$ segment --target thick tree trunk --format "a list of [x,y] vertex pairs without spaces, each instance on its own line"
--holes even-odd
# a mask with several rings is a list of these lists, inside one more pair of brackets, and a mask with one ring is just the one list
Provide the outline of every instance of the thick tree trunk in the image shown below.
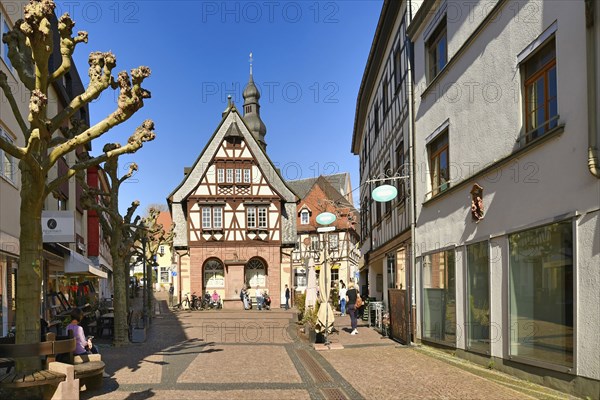
[[150,323],[153,313],[152,305],[153,291],[153,267],[151,261],[147,260],[146,263],[146,278],[145,287],[147,296],[144,300],[145,304],[146,317],[146,321]]
[[[22,185],[20,193],[21,197],[20,214],[20,261],[17,276],[16,301],[17,306],[16,315],[16,344],[40,343],[40,323],[41,301],[40,295],[43,270],[43,255],[41,217],[43,206],[44,180],[35,174],[25,162],[21,162]],[[39,358],[23,358],[17,360],[16,369],[20,372],[26,372],[39,369],[41,365]]]
[[114,298],[113,304],[114,308],[114,335],[113,344],[116,346],[123,346],[128,344],[129,340],[127,318],[128,313],[127,302],[127,277],[126,264],[123,259],[121,248],[122,244],[122,236],[121,227],[115,226],[111,240],[111,249],[113,261],[113,276]]

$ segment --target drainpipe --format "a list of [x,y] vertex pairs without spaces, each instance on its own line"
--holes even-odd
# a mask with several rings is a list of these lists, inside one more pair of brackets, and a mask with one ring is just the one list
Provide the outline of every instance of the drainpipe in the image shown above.
[[585,0],[586,30],[587,83],[588,115],[588,167],[591,174],[595,177],[600,179],[600,165],[598,144],[599,144],[598,120],[597,113],[597,100],[598,80],[597,71],[598,67],[597,52],[597,40],[595,36],[594,23],[598,16],[599,10],[594,0]]
[[[408,304],[409,307],[407,329],[408,329],[407,344],[411,344],[411,336],[413,329],[413,305],[416,304],[416,245],[416,194],[415,171],[415,149],[414,144],[416,137],[415,129],[414,106],[414,50],[412,42],[409,42],[409,48],[410,52],[409,56],[408,71],[410,90],[411,95],[409,97],[408,103],[409,122],[410,126],[409,133],[409,181],[411,194],[410,199],[410,209],[411,217],[410,226],[411,232],[410,247],[410,264],[409,275],[407,281],[408,295],[409,299]],[[410,12],[409,14],[412,21],[412,11],[411,2],[409,2]],[[415,340],[417,334],[415,331]]]

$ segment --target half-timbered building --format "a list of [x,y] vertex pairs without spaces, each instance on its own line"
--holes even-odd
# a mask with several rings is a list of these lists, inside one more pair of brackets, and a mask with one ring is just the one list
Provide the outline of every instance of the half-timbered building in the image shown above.
[[[348,200],[352,195],[349,174],[344,173],[299,180],[288,181],[288,184],[300,198],[296,209],[297,239],[291,259],[293,271],[293,278],[291,285],[299,292],[306,290],[308,282],[308,266],[307,257],[312,256],[315,260],[315,270],[317,277],[321,272],[325,259],[330,265],[330,275],[327,280],[333,285],[339,284],[340,280],[346,283],[355,278],[358,271],[361,255],[359,247],[360,237],[358,233],[359,213]],[[317,216],[323,212],[333,212],[337,218],[335,222],[330,225],[333,229],[327,232],[318,232],[319,225],[316,220]]]
[[265,138],[266,128],[260,117],[259,92],[254,82],[251,70],[249,82],[243,93],[244,101],[243,116],[229,98],[227,109],[223,112],[221,122],[192,167],[187,169],[183,180],[167,199],[176,227],[174,246],[179,255],[179,270],[182,293],[199,293],[218,291],[226,307],[241,307],[240,292],[243,285],[251,286],[253,295],[257,287],[268,292],[278,307],[284,285],[288,282],[282,278],[282,273],[288,277],[290,266],[282,272],[282,248],[293,247],[296,240],[296,196],[288,187],[267,155]]

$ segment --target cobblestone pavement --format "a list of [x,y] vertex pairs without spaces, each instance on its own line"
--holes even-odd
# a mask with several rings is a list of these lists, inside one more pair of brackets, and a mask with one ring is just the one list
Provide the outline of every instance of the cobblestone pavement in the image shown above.
[[101,352],[110,378],[105,379],[102,390],[82,392],[82,399],[214,399],[497,399],[556,398],[551,396],[529,396],[512,388],[478,376],[415,350],[400,346],[369,328],[359,326],[359,335],[350,335],[348,317],[338,317],[335,322],[340,332],[330,336],[331,343],[343,345],[343,349],[317,352],[298,333],[294,312],[281,310],[261,311],[168,311],[163,292],[157,292],[159,314],[154,317],[146,343],[117,348],[101,344]]

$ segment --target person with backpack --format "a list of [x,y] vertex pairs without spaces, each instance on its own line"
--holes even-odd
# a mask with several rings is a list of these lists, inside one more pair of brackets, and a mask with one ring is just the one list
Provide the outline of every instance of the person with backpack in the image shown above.
[[360,295],[353,282],[349,282],[347,291],[346,292],[347,311],[350,316],[351,322],[351,326],[352,330],[351,335],[355,335],[358,334],[357,327],[357,302]]

